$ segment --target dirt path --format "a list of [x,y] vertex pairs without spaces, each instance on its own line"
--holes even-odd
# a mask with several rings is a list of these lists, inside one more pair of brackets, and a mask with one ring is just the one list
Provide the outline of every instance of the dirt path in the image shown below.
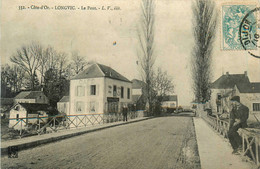
[[18,159],[10,159],[4,156],[1,160],[1,168],[85,168],[102,168],[107,169],[111,168],[126,169],[132,169],[136,168],[140,169],[145,168],[149,169],[156,168],[160,169],[164,168],[200,168],[199,159],[196,148],[197,146],[195,138],[194,128],[192,118],[188,117],[161,117],[145,121],[112,128],[96,132],[83,135],[32,149],[19,152]]

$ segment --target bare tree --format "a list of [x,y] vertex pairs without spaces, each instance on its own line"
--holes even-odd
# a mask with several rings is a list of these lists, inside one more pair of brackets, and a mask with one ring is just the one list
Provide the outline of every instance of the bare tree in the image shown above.
[[72,67],[71,67],[73,70],[75,74],[77,74],[84,70],[84,69],[88,64],[88,63],[85,58],[85,57],[79,55],[78,51],[73,51],[72,54]]
[[154,0],[142,0],[141,9],[142,9],[141,24],[139,29],[138,30],[138,37],[139,41],[140,49],[138,52],[138,56],[140,63],[141,68],[140,72],[143,80],[146,84],[146,92],[147,101],[149,105],[149,113],[152,113],[152,106],[151,108],[153,96],[152,95],[152,84],[153,68],[155,61],[155,56],[153,55],[154,49],[154,23],[155,19],[154,12],[155,5]]
[[217,19],[216,14],[215,3],[211,0],[195,0],[195,1],[192,7],[194,16],[193,21],[193,31],[195,43],[192,54],[192,70],[193,88],[195,97],[198,102],[203,103],[210,99],[210,87],[212,71],[211,69],[212,57],[211,58],[213,46],[214,37],[216,30],[216,23]]
[[17,51],[11,58],[11,62],[15,63],[16,64],[21,68],[29,75],[30,79],[30,88],[33,89],[35,88],[35,74],[40,65],[39,58],[42,57],[43,51],[43,50],[42,46],[38,43],[31,43],[33,44],[23,46],[19,49]]
[[152,82],[153,90],[155,91],[156,95],[156,96],[163,97],[169,94],[174,92],[174,87],[172,78],[167,74],[167,71],[164,71],[164,73],[160,67],[159,69],[158,67],[157,72],[154,77]]

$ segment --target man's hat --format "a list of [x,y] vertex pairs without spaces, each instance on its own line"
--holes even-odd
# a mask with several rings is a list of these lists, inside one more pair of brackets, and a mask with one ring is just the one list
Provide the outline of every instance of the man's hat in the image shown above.
[[230,100],[232,101],[236,101],[240,103],[240,97],[238,96],[233,96]]

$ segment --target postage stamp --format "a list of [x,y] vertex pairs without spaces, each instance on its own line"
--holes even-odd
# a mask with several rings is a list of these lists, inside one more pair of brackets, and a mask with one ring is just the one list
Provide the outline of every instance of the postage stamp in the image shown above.
[[[244,50],[245,50],[251,55],[257,58],[260,58],[260,54],[259,52],[260,46],[259,42],[260,36],[260,20],[259,16],[260,12],[260,7],[259,7],[252,10],[248,13],[245,16],[241,22],[239,29],[239,32],[240,42]],[[256,50],[250,50],[252,49],[258,49]]]
[[[239,34],[239,29],[241,22],[245,16],[247,14],[252,10],[256,8],[256,5],[222,5],[222,42],[221,40],[223,50],[243,50],[243,46],[241,44]],[[255,49],[255,46],[250,44],[248,47],[249,50]],[[251,15],[249,16],[251,20],[255,20],[255,15]]]

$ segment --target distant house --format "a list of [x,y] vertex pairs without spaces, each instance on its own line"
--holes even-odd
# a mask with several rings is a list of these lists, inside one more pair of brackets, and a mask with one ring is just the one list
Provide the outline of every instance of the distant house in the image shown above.
[[1,117],[4,118],[9,118],[9,111],[11,107],[12,107],[14,103],[14,99],[12,98],[1,98],[0,101],[1,105],[0,106]]
[[95,63],[74,77],[70,81],[70,103],[69,110],[70,108],[69,114],[72,115],[80,114],[99,113],[103,114],[104,113],[115,113],[120,111],[123,106],[132,103],[132,82],[122,75],[113,69],[107,66],[101,64]]
[[236,95],[241,97],[240,98],[240,102],[248,107],[250,112],[260,112],[260,83],[252,83],[250,82],[246,72],[243,74],[231,74],[227,73],[223,75],[214,82],[212,83],[211,90],[211,95],[210,104],[213,112],[223,113],[224,112],[229,112],[230,110],[230,98]]
[[169,95],[164,97],[163,96],[162,103],[162,107],[165,108],[177,108],[178,106],[178,99],[177,95]]
[[48,98],[46,97],[42,91],[24,91],[20,92],[14,99],[14,102],[17,103],[37,103],[48,104],[49,102]]
[[58,111],[61,113],[69,114],[69,96],[63,96],[62,98],[57,104]]
[[132,99],[134,104],[136,104],[137,111],[138,110],[144,110],[145,108],[146,103],[145,94],[145,86],[146,86],[145,82],[142,81],[137,79],[133,79],[132,82]]
[[250,85],[246,86],[240,84],[236,84],[234,88],[233,95],[241,96],[240,97],[240,101],[249,108],[250,113],[260,113],[260,83],[250,83]]
[[[17,103],[11,108],[10,112],[9,127],[12,128],[12,127],[15,129],[24,129],[30,125],[32,125],[38,123],[39,121],[42,122],[47,122],[48,118],[48,114],[57,114],[57,110],[53,109],[50,105],[46,104],[34,103]],[[38,121],[37,117],[43,117],[41,118],[43,119]]]

